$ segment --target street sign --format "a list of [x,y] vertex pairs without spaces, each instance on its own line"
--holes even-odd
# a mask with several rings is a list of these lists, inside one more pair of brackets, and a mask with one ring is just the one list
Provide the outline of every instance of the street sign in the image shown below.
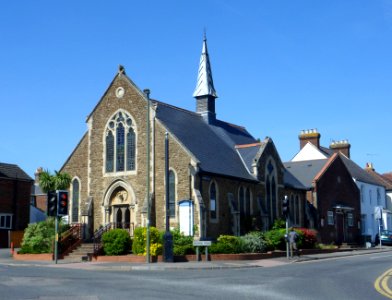
[[193,241],[193,246],[211,246],[211,241]]

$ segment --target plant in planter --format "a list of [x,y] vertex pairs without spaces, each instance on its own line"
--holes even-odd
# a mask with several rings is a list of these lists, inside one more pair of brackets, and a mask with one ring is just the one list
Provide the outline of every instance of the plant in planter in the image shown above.
[[265,241],[263,232],[258,231],[254,231],[249,233],[244,236],[240,237],[241,241],[241,252],[246,253],[262,253],[266,251],[267,247],[266,241]]
[[173,254],[175,255],[179,255],[194,254],[195,250],[193,245],[193,241],[194,237],[192,236],[186,236],[182,233],[181,233],[179,228],[177,228],[171,231],[173,238]]

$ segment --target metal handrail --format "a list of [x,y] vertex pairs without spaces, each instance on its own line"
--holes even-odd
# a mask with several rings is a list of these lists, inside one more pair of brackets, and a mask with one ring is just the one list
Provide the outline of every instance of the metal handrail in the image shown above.
[[83,225],[84,224],[78,223],[71,225],[70,229],[62,233],[59,242],[59,253],[63,254],[63,255],[71,251],[78,244],[79,244],[82,239]]

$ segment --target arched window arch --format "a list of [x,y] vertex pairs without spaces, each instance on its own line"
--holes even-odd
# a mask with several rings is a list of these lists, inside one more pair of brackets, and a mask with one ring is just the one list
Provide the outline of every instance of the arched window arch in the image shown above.
[[241,186],[239,189],[239,206],[240,214],[243,215],[245,214],[245,210],[244,195],[244,188]]
[[173,170],[169,170],[169,216],[171,217],[175,217],[176,199],[176,176]]
[[210,195],[210,218],[212,219],[216,219],[217,217],[217,207],[218,203],[217,194],[217,187],[215,182],[212,182],[210,186],[209,197]]
[[72,182],[72,223],[78,223],[79,221],[79,212],[80,194],[80,184],[78,179],[76,177]]
[[272,225],[277,217],[277,203],[277,185],[276,181],[277,175],[277,168],[275,167],[275,163],[272,158],[268,159],[266,164],[265,171],[266,185],[265,183],[266,195],[267,207],[270,218],[270,226]]
[[250,189],[248,188],[246,188],[245,193],[245,213],[248,217],[249,216],[251,215],[251,196]]
[[105,171],[108,173],[114,172],[133,171],[136,169],[135,160],[136,162],[136,144],[135,125],[129,114],[123,111],[118,111],[109,121],[105,131]]

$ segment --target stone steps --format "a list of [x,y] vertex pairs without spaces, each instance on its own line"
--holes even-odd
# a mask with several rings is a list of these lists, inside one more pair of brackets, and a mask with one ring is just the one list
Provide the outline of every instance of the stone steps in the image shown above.
[[66,256],[64,258],[65,261],[74,262],[87,261],[91,255],[88,255],[94,253],[94,244],[90,243],[84,243],[82,244],[71,252]]

